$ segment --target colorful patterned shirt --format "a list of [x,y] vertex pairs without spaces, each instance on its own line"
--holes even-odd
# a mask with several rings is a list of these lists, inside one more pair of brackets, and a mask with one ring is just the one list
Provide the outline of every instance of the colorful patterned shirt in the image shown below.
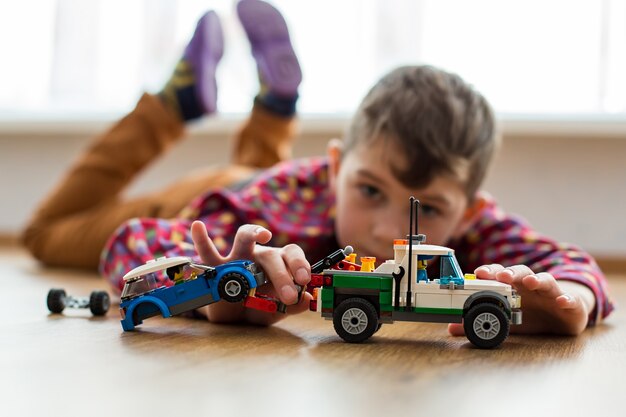
[[[123,286],[123,275],[135,267],[162,256],[189,256],[200,262],[191,240],[190,227],[193,220],[198,219],[206,224],[209,235],[220,252],[224,255],[230,251],[235,233],[242,224],[253,223],[266,227],[274,234],[268,245],[279,246],[295,243],[301,246],[310,261],[316,262],[338,247],[334,227],[334,198],[327,184],[327,159],[319,157],[286,161],[262,172],[236,190],[222,189],[210,191],[194,200],[175,219],[135,218],[123,223],[109,240],[101,256],[100,271],[119,291]],[[572,280],[588,286],[596,296],[596,308],[590,316],[590,325],[608,315],[614,308],[609,298],[606,279],[591,256],[575,246],[558,243],[537,233],[521,219],[504,213],[491,198],[487,197],[476,222],[466,235],[448,245],[455,250],[461,267],[465,271],[472,271],[481,265],[497,263],[507,266],[524,263],[535,272],[549,272],[558,279]],[[161,283],[171,285],[164,275]]]

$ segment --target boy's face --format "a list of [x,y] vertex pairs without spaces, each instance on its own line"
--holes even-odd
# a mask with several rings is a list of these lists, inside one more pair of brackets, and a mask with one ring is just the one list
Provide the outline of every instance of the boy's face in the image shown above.
[[338,242],[341,246],[352,245],[359,256],[375,256],[378,264],[387,259],[393,259],[393,239],[405,238],[409,232],[409,197],[413,196],[420,200],[421,206],[419,214],[419,232],[427,235],[426,243],[444,245],[464,230],[468,199],[459,181],[448,177],[436,177],[427,187],[418,189],[407,188],[394,176],[389,167],[394,163],[405,164],[401,153],[396,152],[393,146],[383,140],[375,140],[370,144],[361,144],[350,150],[341,160],[340,149],[329,144],[330,174],[330,183],[336,194],[336,222],[335,226]]

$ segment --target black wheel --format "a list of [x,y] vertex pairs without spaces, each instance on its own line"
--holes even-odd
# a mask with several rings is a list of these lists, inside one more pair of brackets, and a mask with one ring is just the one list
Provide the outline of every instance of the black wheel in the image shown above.
[[377,327],[374,333],[376,333],[381,329],[382,325],[382,323],[379,323],[377,326]]
[[222,277],[218,285],[218,291],[222,299],[229,302],[239,302],[245,299],[249,290],[249,285],[247,280],[242,274],[231,272]]
[[507,337],[509,333],[509,322],[505,313],[498,305],[488,302],[478,304],[470,308],[464,318],[464,327],[465,333],[469,341],[476,346],[483,349],[490,349],[499,346]]
[[359,343],[364,341],[371,337],[378,329],[378,315],[375,307],[367,300],[360,298],[350,298],[340,303],[335,310],[333,316],[333,321],[334,327],[338,335],[344,340],[351,343]]
[[66,293],[64,289],[51,289],[48,294],[47,299],[47,306],[50,312],[55,313],[61,313],[65,309],[65,305]]
[[107,292],[103,291],[93,291],[90,296],[89,306],[90,310],[94,316],[101,316],[105,315],[108,311],[110,306],[110,298]]

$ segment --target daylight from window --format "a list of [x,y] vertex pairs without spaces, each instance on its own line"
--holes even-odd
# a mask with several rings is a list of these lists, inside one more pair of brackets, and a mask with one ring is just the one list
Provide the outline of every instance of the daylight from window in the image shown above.
[[[302,114],[349,115],[369,88],[382,74],[399,65],[430,64],[455,72],[479,89],[490,101],[498,113],[542,115],[567,114],[626,115],[626,2],[615,0],[511,0],[507,1],[487,0],[318,0],[311,2],[273,0],[287,20],[304,73],[299,110]],[[124,113],[130,109],[143,91],[157,92],[169,76],[195,26],[196,21],[208,8],[218,11],[225,31],[225,54],[218,69],[219,109],[222,114],[247,113],[259,84],[249,46],[235,14],[233,1],[163,0],[26,0],[0,3],[0,113],[6,120],[20,115]]]

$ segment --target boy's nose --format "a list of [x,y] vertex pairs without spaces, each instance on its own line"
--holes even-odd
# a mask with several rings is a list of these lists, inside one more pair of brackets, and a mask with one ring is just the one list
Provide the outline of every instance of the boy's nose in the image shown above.
[[405,231],[402,226],[394,222],[390,222],[378,221],[375,225],[372,231],[373,236],[378,240],[385,242],[392,242],[396,239],[404,238],[408,231],[408,221],[406,227]]

